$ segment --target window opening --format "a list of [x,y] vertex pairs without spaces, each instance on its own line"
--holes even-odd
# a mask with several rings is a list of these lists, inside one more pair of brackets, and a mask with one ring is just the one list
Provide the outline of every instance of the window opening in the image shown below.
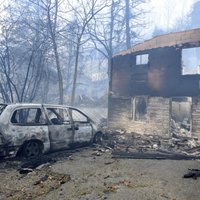
[[137,55],[136,58],[136,65],[143,65],[148,64],[149,60],[149,54],[144,54],[140,55]]
[[142,121],[147,119],[147,97],[135,97],[133,100],[133,105],[131,106],[133,106],[132,110],[133,108],[133,113],[132,115],[134,120],[138,121]]
[[192,48],[182,49],[182,75],[199,74],[200,74],[200,47],[194,47],[196,48]]
[[175,97],[177,98],[172,98],[171,105],[171,131],[172,135],[176,136],[177,135],[190,136],[191,132],[191,118],[192,98],[190,97]]
[[59,125],[64,124],[68,124],[70,123],[70,119],[68,114],[67,109],[57,108],[47,108],[47,113],[50,121],[54,124]]
[[25,108],[21,109],[15,110],[11,118],[11,122],[15,124],[24,124],[28,125],[41,124],[45,124],[46,122],[45,118],[44,117],[40,108]]
[[82,122],[83,123],[88,121],[88,118],[80,112],[79,111],[74,109],[70,109],[70,113],[72,116],[73,121],[76,122]]

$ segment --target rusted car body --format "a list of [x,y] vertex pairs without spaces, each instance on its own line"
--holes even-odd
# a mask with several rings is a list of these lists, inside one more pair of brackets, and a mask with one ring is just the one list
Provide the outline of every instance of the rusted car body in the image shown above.
[[42,153],[64,149],[70,148],[79,145],[93,142],[96,136],[100,134],[94,122],[85,114],[78,109],[73,107],[69,107],[60,105],[36,104],[0,104],[0,156],[16,156],[18,153],[22,153],[25,157],[37,156]]

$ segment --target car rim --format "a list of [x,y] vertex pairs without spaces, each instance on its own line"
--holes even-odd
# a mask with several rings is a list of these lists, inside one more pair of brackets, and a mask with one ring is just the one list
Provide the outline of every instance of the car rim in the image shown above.
[[38,156],[40,153],[40,148],[37,142],[28,142],[25,147],[25,154],[27,157],[31,157]]

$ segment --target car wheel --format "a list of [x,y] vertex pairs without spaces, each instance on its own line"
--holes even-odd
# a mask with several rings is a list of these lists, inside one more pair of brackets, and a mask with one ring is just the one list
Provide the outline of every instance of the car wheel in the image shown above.
[[101,132],[97,132],[94,137],[93,142],[97,144],[102,144],[103,138],[103,134]]
[[23,150],[23,156],[28,158],[32,157],[36,157],[40,155],[42,153],[42,149],[40,144],[38,143],[40,142],[34,141],[29,141],[24,145]]

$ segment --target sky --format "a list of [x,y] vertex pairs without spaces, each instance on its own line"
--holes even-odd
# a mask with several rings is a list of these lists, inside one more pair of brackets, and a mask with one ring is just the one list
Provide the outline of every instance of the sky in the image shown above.
[[186,14],[190,12],[192,5],[198,0],[151,0],[150,5],[151,9],[150,12],[149,22],[152,29],[153,28],[156,26],[162,29],[167,30],[173,27],[175,23],[176,20],[182,16],[188,15]]
[[[149,0],[149,3],[146,4],[146,8],[149,13],[146,19],[147,23],[147,27],[144,31],[145,38],[147,39],[152,37],[152,34],[155,28],[156,27],[163,30],[167,32],[168,30],[172,29],[175,24],[177,19],[181,18],[182,16],[186,16],[191,10],[192,6],[195,2],[200,0]],[[1,10],[5,4],[9,2],[9,0],[0,0],[0,19],[2,14]]]
[[[148,11],[149,9],[149,14],[147,18],[148,20],[149,28],[154,29],[155,25],[156,26],[162,29],[168,29],[172,27],[175,23],[176,20],[180,17],[187,14],[190,10],[192,5],[199,0],[149,0],[149,2],[150,3],[146,4],[147,8]],[[0,10],[2,9],[3,5],[4,5],[10,1],[8,0],[0,0]]]

